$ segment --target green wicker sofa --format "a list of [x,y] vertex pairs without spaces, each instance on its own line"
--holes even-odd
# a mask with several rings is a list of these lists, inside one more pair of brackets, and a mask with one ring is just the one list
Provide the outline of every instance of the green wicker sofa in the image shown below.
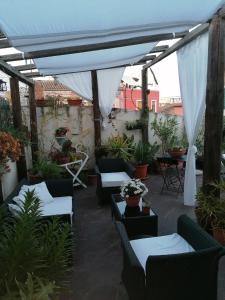
[[127,291],[130,300],[217,300],[217,284],[218,264],[219,258],[225,254],[224,248],[218,243],[200,227],[186,215],[183,215],[178,218],[177,225],[177,233],[193,248],[193,252],[162,255],[153,255],[147,257],[145,269],[132,248],[132,241],[129,240],[124,226],[121,222],[116,222],[116,227],[120,236],[123,252],[123,262],[122,279]]

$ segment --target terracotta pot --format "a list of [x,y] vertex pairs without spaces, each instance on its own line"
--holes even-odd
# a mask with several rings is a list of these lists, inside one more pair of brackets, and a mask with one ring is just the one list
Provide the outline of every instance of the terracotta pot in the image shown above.
[[30,173],[29,174],[29,170],[27,176],[28,174],[28,181],[31,183],[37,183],[44,180],[44,178],[42,176],[38,175],[34,175]]
[[148,164],[144,164],[146,165],[137,165],[134,173],[134,177],[139,179],[143,179],[147,177]]
[[172,149],[168,149],[168,152],[172,158],[177,158],[183,156],[185,154],[186,150],[181,148],[174,148]]
[[213,230],[213,237],[220,243],[224,246],[225,246],[225,229],[218,228],[214,227]]
[[128,207],[137,207],[139,205],[140,199],[140,195],[136,195],[138,196],[131,196],[127,198],[125,198],[126,202]]
[[142,212],[145,214],[149,214],[150,210],[150,207],[142,207]]
[[95,174],[89,174],[88,177],[88,184],[91,185],[95,185],[93,186],[97,185],[97,175]]
[[66,156],[65,157],[61,157],[57,158],[57,162],[60,164],[65,164],[70,162],[70,157]]
[[82,99],[67,99],[68,105],[73,106],[80,106],[82,102]]

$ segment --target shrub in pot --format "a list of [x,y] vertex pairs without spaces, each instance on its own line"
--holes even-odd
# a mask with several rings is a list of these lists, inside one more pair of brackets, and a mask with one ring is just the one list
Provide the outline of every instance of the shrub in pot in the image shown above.
[[[198,192],[197,197],[197,206],[195,210],[198,221],[201,226],[207,231],[213,235],[215,239],[219,241],[223,245],[225,245],[225,189],[225,183],[219,184],[213,184],[214,189],[210,190],[212,191],[206,195],[201,191]],[[215,192],[216,190],[220,190],[220,199]]]
[[108,152],[111,157],[121,158],[125,160],[126,161],[130,161],[132,157],[133,150],[134,144],[133,146],[134,137],[129,137],[126,135],[125,134],[121,135],[117,134],[119,135],[113,135],[107,139],[106,145],[105,145]]
[[37,160],[39,161],[34,162],[33,166],[28,172],[28,178],[30,182],[37,182],[41,180],[52,179],[56,179],[61,177],[61,169],[57,164],[57,163],[49,161],[43,159]]
[[139,142],[139,143],[135,145],[134,152],[134,160],[136,167],[135,173],[134,174],[136,178],[143,179],[147,177],[148,165],[149,163],[153,161],[155,155],[159,149],[159,145],[157,145],[156,141],[154,144],[146,143]]

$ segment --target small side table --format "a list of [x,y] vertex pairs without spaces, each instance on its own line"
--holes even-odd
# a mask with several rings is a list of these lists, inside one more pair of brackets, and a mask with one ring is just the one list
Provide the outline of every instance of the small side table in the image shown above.
[[141,200],[139,205],[140,209],[135,216],[132,212],[131,216],[128,214],[126,214],[127,209],[126,207],[126,203],[120,194],[113,194],[112,196],[111,203],[112,215],[117,221],[121,221],[125,226],[129,238],[136,237],[134,236],[146,235],[157,236],[158,232],[158,217],[156,213],[151,209],[150,208],[149,214],[144,214],[142,211],[142,205]]

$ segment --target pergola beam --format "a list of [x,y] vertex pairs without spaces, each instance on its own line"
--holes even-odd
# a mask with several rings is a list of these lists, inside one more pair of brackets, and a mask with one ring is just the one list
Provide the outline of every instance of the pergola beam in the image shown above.
[[153,53],[162,52],[166,51],[169,47],[168,45],[162,45],[160,46],[156,46],[149,52],[150,54]]
[[6,61],[12,61],[26,59],[30,59],[47,57],[64,55],[71,54],[86,52],[101,50],[117,48],[122,47],[135,45],[147,43],[160,41],[172,39],[181,38],[185,36],[188,32],[181,32],[177,33],[173,33],[163,34],[151,35],[139,37],[125,39],[102,43],[84,45],[67,47],[52,49],[33,51],[28,53],[24,53],[24,55],[20,54],[13,54],[0,57],[2,59]]
[[204,152],[203,188],[203,192],[207,194],[214,189],[213,184],[220,181],[221,173],[221,148],[222,142],[223,122],[224,100],[224,78],[225,56],[225,22],[220,13],[212,19],[209,30],[208,67],[208,71],[206,95],[205,127]]
[[18,71],[13,67],[8,64],[0,59],[0,70],[1,70],[10,76],[18,78],[18,79],[28,85],[33,85],[33,80],[28,78],[23,74]]
[[2,39],[0,39],[0,48],[8,48],[12,47],[8,39],[6,38]]
[[24,64],[26,65],[21,65],[13,67],[18,71],[25,71],[35,69],[36,69],[38,68],[34,65],[36,64]]
[[143,69],[149,68],[150,67],[162,60],[171,54],[178,50],[184,46],[189,43],[200,35],[204,33],[208,30],[209,26],[209,24],[207,23],[202,25],[201,25],[192,31],[187,34],[184,38],[180,40],[172,46],[167,50],[155,58],[155,59],[144,66],[143,65]]
[[[21,53],[18,53],[14,54],[4,55],[0,56],[0,60],[1,59],[7,62],[16,61],[27,59],[29,59],[31,58],[27,56],[29,55],[25,53],[24,55]],[[169,46],[165,45],[161,45],[163,46],[155,46],[149,53],[149,54],[154,53],[161,52],[167,50]],[[1,49],[1,45],[0,43],[0,47]],[[64,54],[66,54],[65,52]],[[35,58],[34,56],[33,58]]]
[[[38,77],[43,75],[41,73],[37,71],[38,72],[30,72],[22,73],[20,74],[25,74],[25,76],[29,78],[34,77]],[[46,76],[48,76],[47,74]],[[52,76],[54,76],[53,74]]]

